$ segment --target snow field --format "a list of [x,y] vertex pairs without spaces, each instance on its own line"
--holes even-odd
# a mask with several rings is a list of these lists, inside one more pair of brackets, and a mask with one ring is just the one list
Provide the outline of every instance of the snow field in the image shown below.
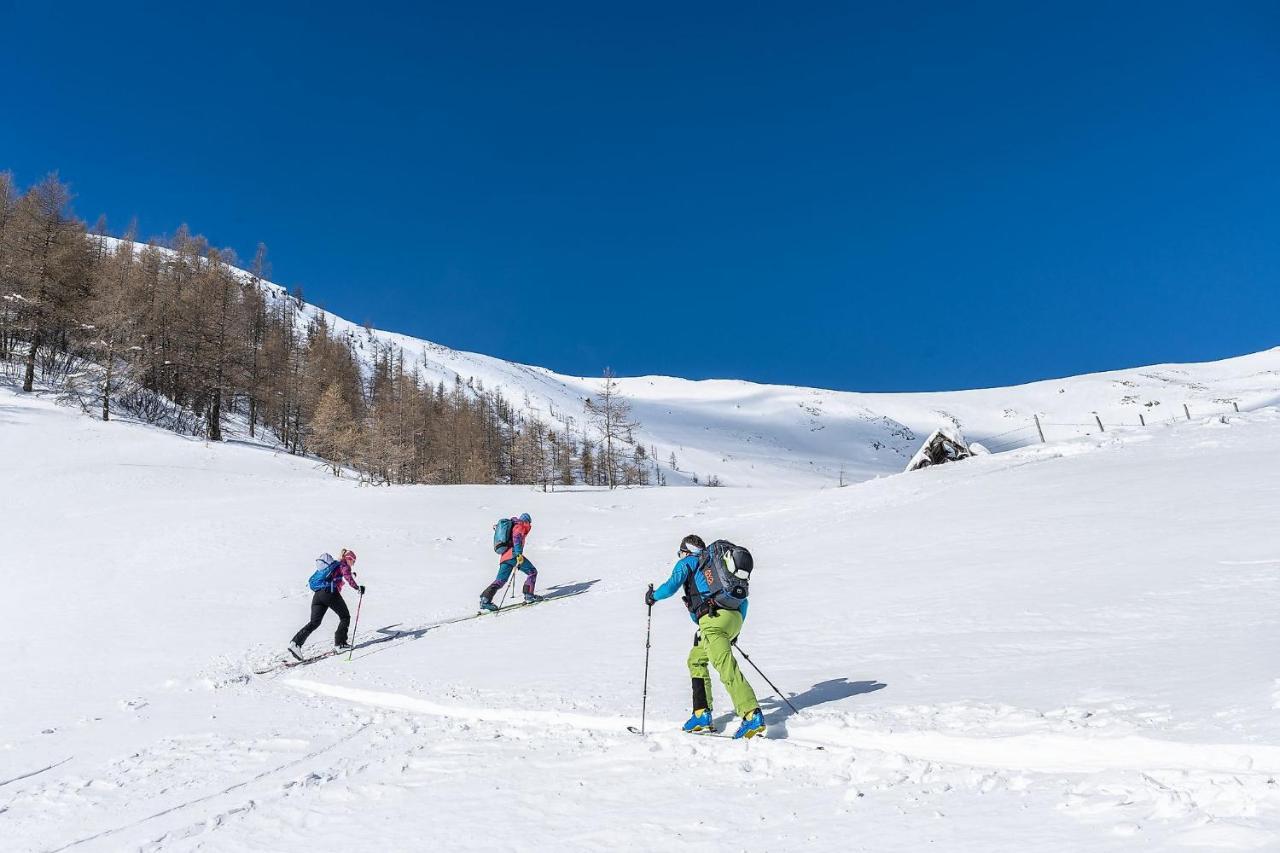
[[[1273,849],[1280,844],[1280,728],[1275,719],[1280,550],[1270,532],[1279,504],[1280,413],[1273,410],[1051,444],[834,490],[726,489],[573,490],[549,495],[513,487],[363,488],[327,477],[309,462],[243,446],[210,446],[132,424],[101,424],[49,403],[0,390],[0,508],[10,569],[3,624],[16,640],[1,665],[0,734],[0,850],[624,849],[1055,850]],[[690,696],[684,661],[694,629],[675,599],[654,608],[647,737],[624,731],[639,720],[647,583],[665,579],[681,535],[693,531],[750,546],[759,566],[742,646],[802,711],[793,716],[745,663],[770,725],[769,739],[743,743],[679,734]],[[307,618],[306,579],[316,552],[354,547],[366,595],[357,640],[407,633],[307,666],[254,677]],[[589,586],[585,594],[493,617],[430,627],[468,612],[496,566],[487,544],[494,518],[527,509],[535,519],[528,555],[539,566],[539,588]],[[336,625],[331,615],[311,641],[319,649]],[[718,719],[733,725],[717,683]]]

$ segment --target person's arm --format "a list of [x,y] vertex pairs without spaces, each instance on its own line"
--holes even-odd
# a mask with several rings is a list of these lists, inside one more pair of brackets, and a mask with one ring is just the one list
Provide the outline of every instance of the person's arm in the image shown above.
[[342,577],[349,586],[361,594],[364,594],[364,587],[357,584],[354,574],[346,563],[342,563],[340,571]]
[[654,591],[653,597],[655,601],[662,600],[670,597],[681,589],[691,569],[690,558],[685,557],[678,561],[675,565],[669,579]]
[[523,552],[526,535],[521,525],[517,525],[513,533],[512,546],[513,556],[519,563],[523,561]]

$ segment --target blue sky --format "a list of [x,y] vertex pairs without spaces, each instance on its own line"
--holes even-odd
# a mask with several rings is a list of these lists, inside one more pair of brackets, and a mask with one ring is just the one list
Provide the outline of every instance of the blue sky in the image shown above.
[[0,118],[0,165],[26,184],[55,169],[72,185],[81,217],[105,213],[116,230],[137,216],[143,235],[171,234],[181,222],[249,259],[258,241],[268,244],[276,280],[352,320],[570,373],[666,373],[866,390],[918,390],[988,386],[1159,361],[1213,359],[1280,345],[1280,7],[1270,3],[686,4],[517,3],[308,5],[0,3],[6,31],[0,78],[9,81]]

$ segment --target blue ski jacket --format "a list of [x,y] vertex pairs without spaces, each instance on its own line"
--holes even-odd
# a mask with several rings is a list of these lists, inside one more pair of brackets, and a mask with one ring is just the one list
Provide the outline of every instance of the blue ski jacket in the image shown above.
[[[709,594],[710,590],[701,576],[695,573],[699,558],[699,554],[693,554],[682,558],[675,563],[670,578],[654,591],[654,600],[664,600],[683,590],[686,582],[692,574],[695,587],[703,596]],[[745,621],[747,614],[749,601],[743,600],[739,612]],[[697,623],[696,617],[690,612],[691,620]]]

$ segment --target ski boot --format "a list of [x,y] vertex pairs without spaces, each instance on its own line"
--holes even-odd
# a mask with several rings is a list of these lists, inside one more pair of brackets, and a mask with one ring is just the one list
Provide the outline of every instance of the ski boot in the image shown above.
[[716,731],[712,719],[709,709],[696,709],[693,713],[689,720],[683,725],[682,730],[687,733],[695,733],[705,731],[712,732]]
[[533,604],[544,600],[545,597],[531,592],[525,592],[523,595],[524,604]]
[[481,611],[494,612],[498,611],[499,607],[492,602],[493,601],[482,596],[479,601],[479,608]]
[[305,659],[302,651],[302,647],[296,642],[290,642],[287,648],[288,651],[296,660],[301,661]]
[[334,649],[335,653],[339,653],[351,650],[353,645],[349,642],[335,642]]
[[765,733],[766,729],[760,709],[756,708],[744,716],[741,724],[737,731],[733,736],[734,739],[748,739]]

